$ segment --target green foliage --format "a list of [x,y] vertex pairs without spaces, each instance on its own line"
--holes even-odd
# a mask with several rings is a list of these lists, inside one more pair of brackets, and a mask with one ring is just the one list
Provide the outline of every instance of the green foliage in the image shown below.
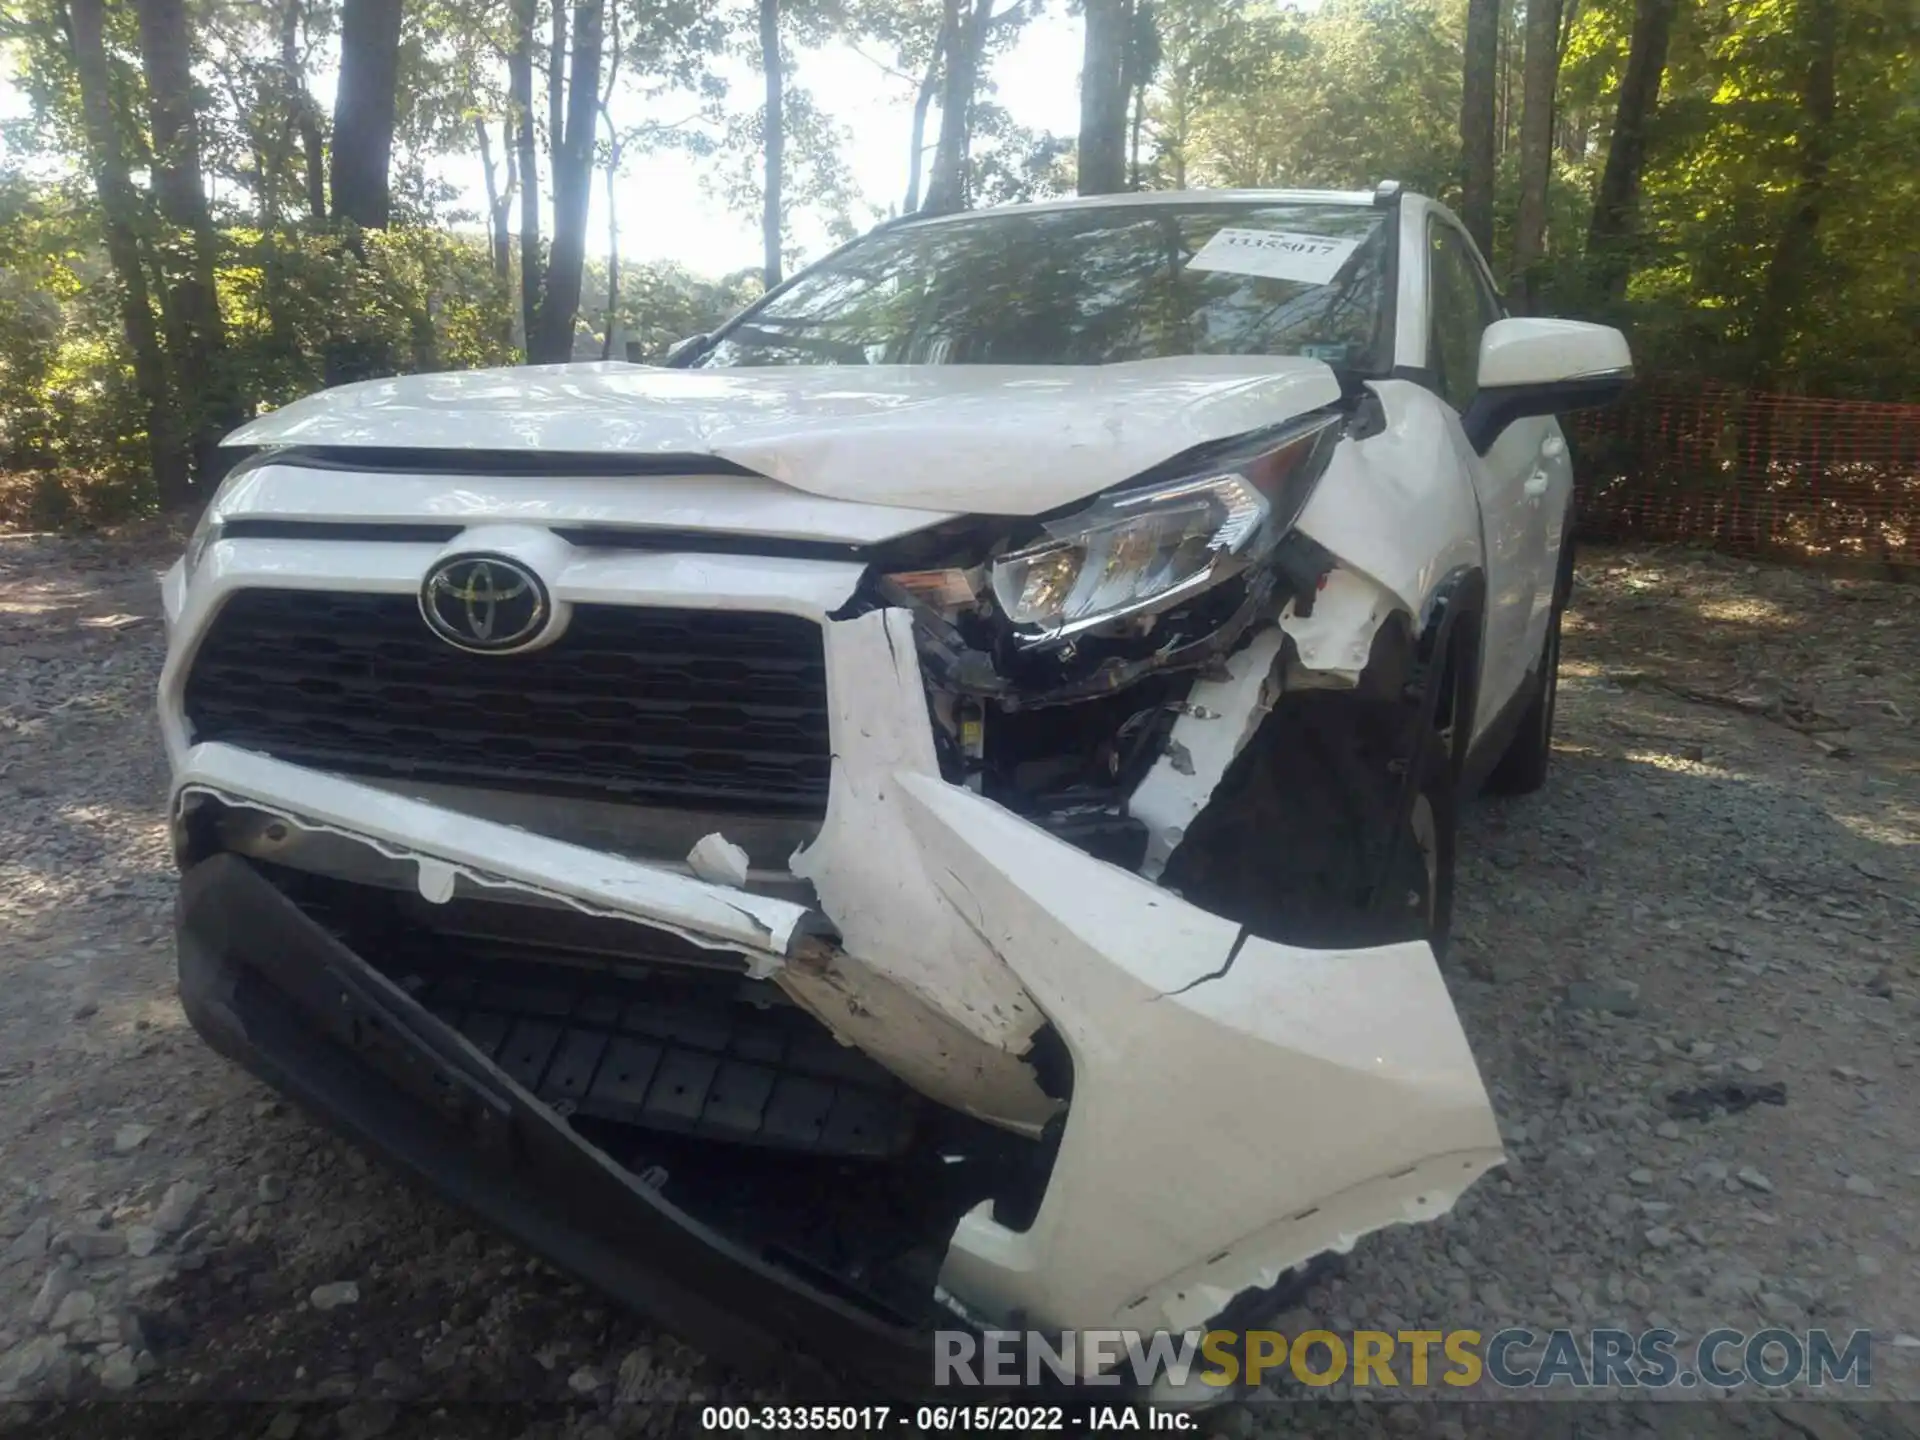
[[139,410],[122,350],[116,297],[97,244],[89,196],[81,185],[31,185],[16,175],[0,174],[0,472],[34,472],[50,477],[36,492],[53,509],[42,518],[61,518],[73,507],[64,499],[70,476],[96,477],[122,501],[139,489],[142,433],[128,433],[121,418]]
[[[845,130],[815,104],[805,89],[788,88],[783,105],[787,163],[781,197],[783,250],[790,265],[799,255],[790,238],[793,216],[803,208],[823,217],[830,237],[838,242],[850,239],[881,216],[861,203],[841,151]],[[761,136],[766,114],[764,104],[729,120],[720,147],[727,161],[707,177],[705,186],[736,214],[757,220],[761,212],[764,158]]]
[[[226,328],[228,377],[249,411],[271,408],[321,388],[342,357],[377,357],[382,371],[444,369],[510,363],[517,357],[502,319],[511,313],[511,297],[479,240],[410,226],[366,235],[357,253],[333,234],[301,230],[272,233],[237,227],[222,230],[218,290]],[[39,519],[66,519],[78,512],[68,496],[88,492],[78,511],[105,516],[152,508],[138,403],[122,342],[116,296],[98,244],[88,198],[80,186],[33,185],[17,176],[0,177],[0,474],[34,472],[51,478],[33,490]]]
[[1388,176],[1430,193],[1445,193],[1457,164],[1462,6],[1457,0],[1329,0],[1310,14],[1273,0],[1165,0],[1159,11],[1162,30],[1161,80],[1149,104],[1150,132],[1156,155],[1151,177],[1158,185],[1362,188]]
[[968,191],[977,207],[1027,202],[1070,195],[1074,188],[1072,139],[1018,125],[1001,105],[989,100],[979,100],[973,110],[973,143],[969,158],[971,173]]
[[[1641,183],[1631,282],[1619,305],[1590,284],[1584,251],[1595,186],[1604,165],[1633,16],[1633,0],[1580,0],[1560,70],[1555,165],[1549,188],[1547,254],[1537,278],[1550,311],[1616,320],[1631,331],[1642,369],[1833,395],[1910,400],[1920,393],[1920,289],[1910,256],[1920,217],[1920,14],[1912,0],[1681,0]],[[1329,0],[1309,13],[1277,0],[1161,0],[1162,67],[1147,109],[1153,157],[1147,178],[1156,187],[1243,185],[1366,187],[1388,176],[1445,199],[1456,192],[1463,8],[1462,0]],[[1784,276],[1772,274],[1792,217],[1808,198],[1800,175],[1814,128],[1805,91],[1820,46],[1836,57],[1830,159],[1816,188],[1812,244]],[[1517,199],[1519,44],[1502,41],[1502,112],[1496,271],[1501,270]]]
[[220,273],[222,305],[229,327],[229,362],[236,368],[241,389],[263,409],[283,404],[326,384],[326,358],[346,350],[385,357],[385,371],[422,371],[510,363],[515,356],[503,318],[511,315],[511,291],[495,273],[481,241],[426,228],[401,227],[364,235],[358,251],[326,232],[234,230],[226,233],[227,261]]
[[[1823,395],[1913,400],[1920,392],[1920,293],[1911,256],[1920,218],[1920,7],[1912,0],[1680,0],[1628,239],[1625,295],[1598,284],[1584,246],[1607,153],[1637,0],[1561,0],[1573,17],[1564,29],[1544,255],[1529,280],[1549,311],[1614,319],[1630,329],[1643,370]],[[518,263],[508,242],[496,258],[444,179],[446,157],[476,154],[475,121],[486,122],[497,185],[508,185],[504,67],[512,11],[500,0],[407,0],[399,58],[401,104],[391,169],[395,227],[353,236],[309,217],[309,146],[324,147],[328,100],[309,88],[338,31],[335,0],[196,0],[189,8],[202,165],[213,192],[222,379],[250,413],[348,376],[513,362]],[[1158,0],[1140,6],[1139,54],[1152,60],[1141,141],[1147,186],[1366,186],[1388,176],[1449,200],[1457,187],[1463,0]],[[0,51],[28,113],[0,124],[0,474],[40,476],[27,490],[42,518],[71,518],[150,504],[145,401],[134,381],[119,279],[107,262],[63,0],[9,0]],[[707,181],[744,219],[759,216],[762,186],[758,87],[729,95],[720,63],[757,54],[756,7],[741,0],[609,0],[609,86],[680,121],[603,114],[598,163],[611,170],[667,146],[712,158]],[[160,225],[151,193],[148,106],[133,4],[110,0],[104,10],[107,103],[139,200],[133,221],[155,320],[164,329],[182,235]],[[783,27],[796,47],[849,40],[915,89],[930,77],[942,0],[784,0]],[[988,70],[973,94],[969,192],[977,205],[1044,198],[1073,188],[1071,140],[1023,128],[996,99]],[[622,266],[617,333],[655,360],[680,336],[709,329],[758,293],[752,273],[716,278],[630,262]],[[844,238],[878,217],[850,181],[843,129],[796,83],[786,100],[786,223],[808,210]],[[1515,215],[1523,0],[1512,0],[1499,47],[1499,180],[1494,262],[1501,273]],[[536,0],[533,127],[546,149],[547,24],[556,0]],[[1039,0],[1005,6],[987,41],[988,58],[1014,45]],[[605,264],[588,263],[582,319],[605,334]],[[173,382],[177,414],[198,403]]]
[[[659,363],[677,340],[711,331],[761,294],[761,279],[758,267],[747,268],[717,280],[700,277],[675,264],[665,263],[636,267],[623,266],[618,334],[638,346],[638,358],[645,363]],[[599,287],[588,292],[602,296],[601,314],[604,310],[605,276],[590,276],[590,288],[597,277]],[[626,359],[624,352],[613,358]]]
[[[1832,157],[1820,187],[1814,245],[1782,288],[1769,295],[1769,273],[1798,199],[1799,165],[1812,125],[1802,93],[1818,37],[1807,32],[1803,0],[1710,0],[1683,13],[1644,184],[1639,261],[1621,318],[1660,365],[1724,379],[1840,396],[1909,400],[1920,393],[1920,295],[1911,257],[1920,217],[1920,16],[1906,0],[1842,0],[1832,42],[1836,59]],[[1783,354],[1761,354],[1769,306],[1784,307]],[[1570,300],[1582,299],[1576,268],[1565,266],[1560,289]]]

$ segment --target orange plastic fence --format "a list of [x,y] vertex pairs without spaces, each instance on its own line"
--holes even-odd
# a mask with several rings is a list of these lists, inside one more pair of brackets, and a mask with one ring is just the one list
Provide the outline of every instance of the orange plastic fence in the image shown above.
[[1920,405],[1819,399],[1753,392],[1701,382],[1644,380],[1616,407],[1572,416],[1571,429],[1579,461],[1581,534],[1591,538],[1695,542],[1743,553],[1775,553],[1920,565]]

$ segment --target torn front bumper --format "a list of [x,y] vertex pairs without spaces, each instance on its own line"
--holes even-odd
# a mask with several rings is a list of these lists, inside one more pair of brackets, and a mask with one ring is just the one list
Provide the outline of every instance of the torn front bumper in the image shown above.
[[211,1045],[394,1165],[575,1275],[744,1368],[769,1373],[826,1365],[856,1371],[886,1388],[912,1389],[928,1375],[924,1336],[885,1322],[750,1252],[662,1199],[649,1185],[584,1141],[559,1115],[524,1091],[482,1053],[298,909],[244,859],[220,854],[187,870],[178,905],[180,993],[190,1021]]
[[[882,797],[900,826],[896,847],[1058,1032],[1073,1061],[1073,1093],[1038,1213],[1024,1229],[1001,1224],[985,1203],[961,1219],[948,1248],[940,1283],[970,1317],[993,1325],[1186,1330],[1203,1324],[1237,1295],[1387,1223],[1433,1218],[1500,1156],[1498,1135],[1479,1076],[1427,946],[1413,943],[1347,953],[1296,949],[1253,938],[1140,878],[1086,855],[969,791],[921,773],[890,774]],[[190,750],[178,778],[180,796],[267,807],[292,825],[358,838],[384,854],[411,859],[428,897],[462,887],[512,891],[643,922],[746,956],[778,977],[828,984],[845,956],[811,936],[819,917],[807,909],[581,849],[221,745]],[[280,1084],[334,1112],[293,1012],[250,1029],[209,1002],[189,972],[236,953],[285,992],[324,995],[353,957],[315,933],[299,948],[250,941],[260,931],[225,909],[231,880],[216,899],[190,892],[183,925],[183,977],[194,1022]],[[446,1032],[433,1043],[478,1077],[465,1104],[473,1139],[512,1121],[553,1146],[577,1145],[566,1125]],[[500,1220],[483,1172],[433,1178],[473,1208]],[[650,1266],[670,1227],[630,1231],[625,1266]],[[597,1161],[598,1187],[650,1204],[611,1161]],[[872,978],[838,975],[848,1002],[874,1019]],[[367,1135],[414,1170],[449,1162],[399,1154],[399,1139]],[[404,998],[368,970],[359,980],[388,1006]],[[908,949],[914,935],[874,915],[875,932]],[[931,1037],[928,1062],[968,1054]],[[677,1326],[678,1298],[645,1307]],[[358,1074],[351,1057],[322,1066],[325,1074]],[[406,1034],[439,1022],[402,1013]]]
[[911,777],[905,781],[922,855],[946,892],[1026,986],[1064,1039],[1074,1066],[1074,1097],[1046,1193],[1031,1227],[1014,1232],[978,1208],[957,1229],[942,1276],[947,1288],[992,1322],[1185,1331],[1204,1325],[1242,1291],[1273,1286],[1284,1272],[1392,1222],[1433,1219],[1501,1156],[1496,1122],[1429,948],[1422,942],[1348,952],[1302,950],[1258,939],[1131,874],[1087,857],[966,791]]

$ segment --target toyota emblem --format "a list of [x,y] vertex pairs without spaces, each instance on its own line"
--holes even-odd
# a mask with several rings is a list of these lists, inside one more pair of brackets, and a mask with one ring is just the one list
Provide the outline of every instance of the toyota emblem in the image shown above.
[[545,633],[552,611],[546,588],[536,574],[519,562],[497,554],[470,554],[443,560],[428,573],[420,591],[420,607],[427,625],[442,639],[459,649],[480,653],[503,653],[527,648]]

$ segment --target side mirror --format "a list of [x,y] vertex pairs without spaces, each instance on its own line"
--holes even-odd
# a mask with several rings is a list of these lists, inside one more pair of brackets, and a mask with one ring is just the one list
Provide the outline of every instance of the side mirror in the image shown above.
[[705,344],[711,337],[709,333],[701,332],[681,338],[673,343],[668,349],[663,359],[663,364],[672,365],[683,356]]
[[1620,398],[1632,379],[1631,353],[1625,337],[1614,328],[1579,321],[1532,318],[1507,318],[1490,325],[1482,335],[1478,364],[1478,389],[1463,418],[1463,429],[1477,452],[1484,454],[1513,420],[1607,405]]

